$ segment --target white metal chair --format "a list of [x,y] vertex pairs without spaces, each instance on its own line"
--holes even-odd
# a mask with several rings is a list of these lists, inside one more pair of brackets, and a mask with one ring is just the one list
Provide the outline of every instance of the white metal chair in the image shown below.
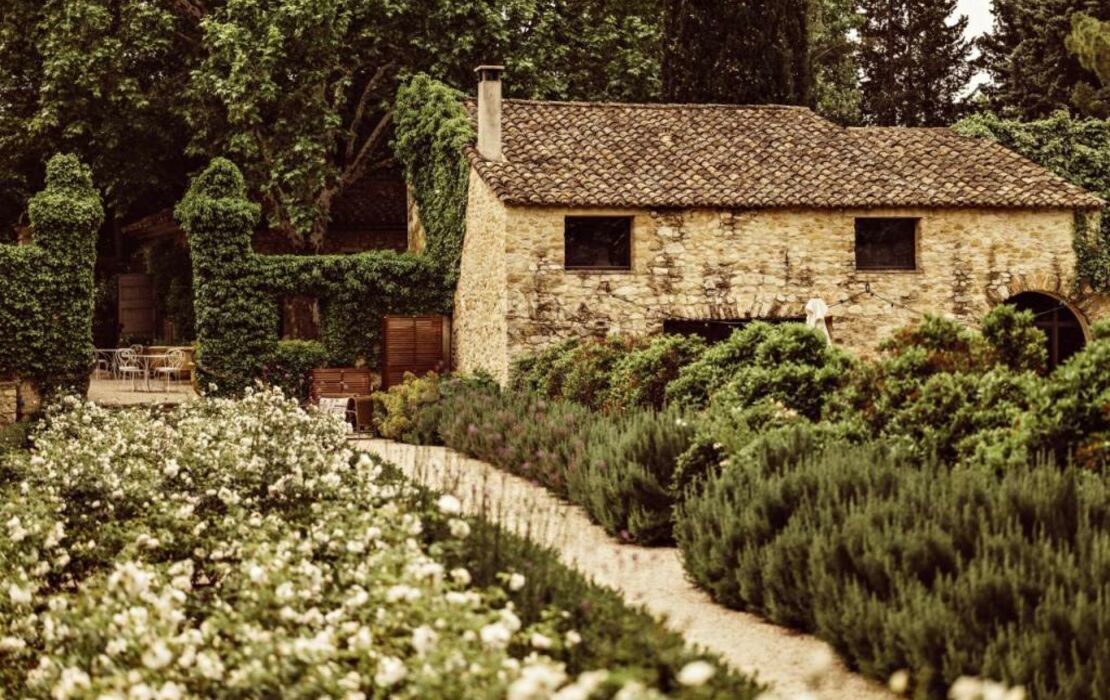
[[103,373],[110,377],[112,376],[112,371],[111,362],[108,356],[105,356],[101,350],[94,350],[94,379],[101,379]]
[[141,364],[136,351],[132,348],[120,349],[117,354],[118,362],[116,370],[120,376],[124,379],[130,378],[132,383],[132,390],[137,391],[137,381],[140,376],[145,377],[145,371]]
[[185,369],[186,357],[184,351],[177,349],[172,349],[165,354],[162,366],[155,368],[155,371],[162,376],[164,391],[168,391],[170,378],[172,378],[179,381]]

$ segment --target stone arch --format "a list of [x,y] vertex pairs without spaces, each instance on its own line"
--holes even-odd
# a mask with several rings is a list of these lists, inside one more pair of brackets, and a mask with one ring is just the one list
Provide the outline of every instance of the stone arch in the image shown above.
[[1061,294],[1040,290],[1028,290],[1013,294],[1003,302],[1019,309],[1031,311],[1035,317],[1035,325],[1046,334],[1049,363],[1050,369],[1062,363],[1083,348],[1090,339],[1090,333],[1086,316],[1078,307]]

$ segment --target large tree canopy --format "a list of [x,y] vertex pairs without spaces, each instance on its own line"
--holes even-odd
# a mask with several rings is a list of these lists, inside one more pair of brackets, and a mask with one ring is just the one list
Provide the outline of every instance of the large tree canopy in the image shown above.
[[880,125],[925,126],[949,125],[959,117],[959,97],[971,78],[972,70],[968,62],[972,46],[964,37],[968,18],[955,15],[956,0],[862,0],[861,5],[865,20],[860,31],[861,44],[860,59],[863,76],[861,89],[864,114],[867,122]]
[[1082,66],[1097,76],[1102,86],[1110,85],[1110,21],[1101,21],[1088,15],[1078,13],[1073,16],[1072,32],[1067,39],[1066,44],[1070,51],[1077,56]]
[[566,99],[650,100],[659,95],[659,0],[569,0],[553,3],[543,0],[297,0],[8,0],[0,21],[0,227],[6,228],[24,208],[27,195],[41,184],[43,162],[49,153],[66,148],[84,156],[108,191],[108,203],[118,218],[144,213],[176,199],[191,168],[217,155],[231,155],[244,167],[251,191],[264,202],[270,221],[298,240],[319,242],[326,228],[332,201],[361,174],[388,159],[389,109],[399,78],[423,69],[460,88],[470,89],[478,63],[503,60],[509,67],[508,94]]
[[1063,107],[1081,116],[1110,117],[1110,88],[1101,85],[1093,71],[1084,67],[1079,57],[1069,50],[1068,41],[1073,29],[1072,19],[1076,13],[1083,13],[1097,20],[1110,20],[1110,4],[1104,0],[992,0],[994,15],[994,30],[977,41],[982,53],[981,64],[990,74],[992,82],[983,89],[992,109],[1009,117],[1027,119],[1045,118]]
[[108,208],[118,216],[142,201],[171,201],[184,183],[187,169],[182,157],[186,138],[182,116],[184,73],[192,50],[181,19],[174,13],[146,0],[7,0],[0,16],[0,209],[0,227],[20,216],[29,192],[40,187],[44,163],[52,152],[74,151],[91,166],[96,182],[106,190]]
[[706,102],[752,104],[776,103],[809,105],[813,103],[814,79],[809,44],[810,3],[806,0],[741,0],[725,3],[714,0],[666,0],[662,68],[664,98],[673,102]]

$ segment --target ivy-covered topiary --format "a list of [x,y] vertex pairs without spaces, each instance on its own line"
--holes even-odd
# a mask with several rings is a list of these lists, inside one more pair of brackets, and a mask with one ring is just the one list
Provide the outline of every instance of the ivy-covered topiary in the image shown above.
[[196,178],[175,213],[189,237],[193,266],[198,347],[197,366],[199,385],[205,391],[214,386],[219,393],[236,394],[262,376],[266,363],[277,348],[280,298],[296,294],[319,298],[322,317],[322,340],[332,364],[347,365],[375,361],[383,314],[434,313],[448,311],[451,296],[440,269],[427,257],[379,250],[355,255],[308,256],[262,256],[251,252],[251,235],[259,219],[259,207],[247,199],[243,177],[234,163],[218,157]]
[[276,303],[258,283],[250,238],[260,218],[260,207],[247,199],[244,179],[238,168],[228,160],[217,157],[194,181],[174,212],[188,235],[193,264],[196,321],[198,341],[196,367],[198,384],[204,389],[221,388],[230,393],[240,391],[261,375],[264,364],[276,344],[279,318]]
[[0,376],[13,376],[33,382],[47,396],[64,388],[84,393],[87,389],[93,352],[92,326],[96,237],[104,217],[100,197],[93,185],[90,171],[74,155],[59,155],[51,159],[47,167],[45,190],[30,199],[29,210],[34,246],[0,245]]

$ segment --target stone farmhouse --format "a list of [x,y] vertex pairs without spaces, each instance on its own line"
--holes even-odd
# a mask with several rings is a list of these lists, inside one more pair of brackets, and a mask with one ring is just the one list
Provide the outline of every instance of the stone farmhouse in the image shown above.
[[1033,310],[1049,338],[1052,360],[1060,361],[1085,344],[1088,322],[1110,312],[1106,298],[1083,293],[1074,278],[1073,238],[1078,216],[1096,223],[1103,201],[995,143],[961,137],[948,129],[842,128],[800,107],[546,102],[501,99],[501,67],[481,66],[478,99],[468,104],[479,137],[471,150],[467,224],[454,317],[456,367],[464,371],[483,369],[504,380],[512,358],[570,336],[692,331],[717,339],[750,320],[805,320],[807,307],[824,318],[831,341],[865,354],[873,351],[883,335],[929,312],[974,324],[993,306],[1006,301]]

